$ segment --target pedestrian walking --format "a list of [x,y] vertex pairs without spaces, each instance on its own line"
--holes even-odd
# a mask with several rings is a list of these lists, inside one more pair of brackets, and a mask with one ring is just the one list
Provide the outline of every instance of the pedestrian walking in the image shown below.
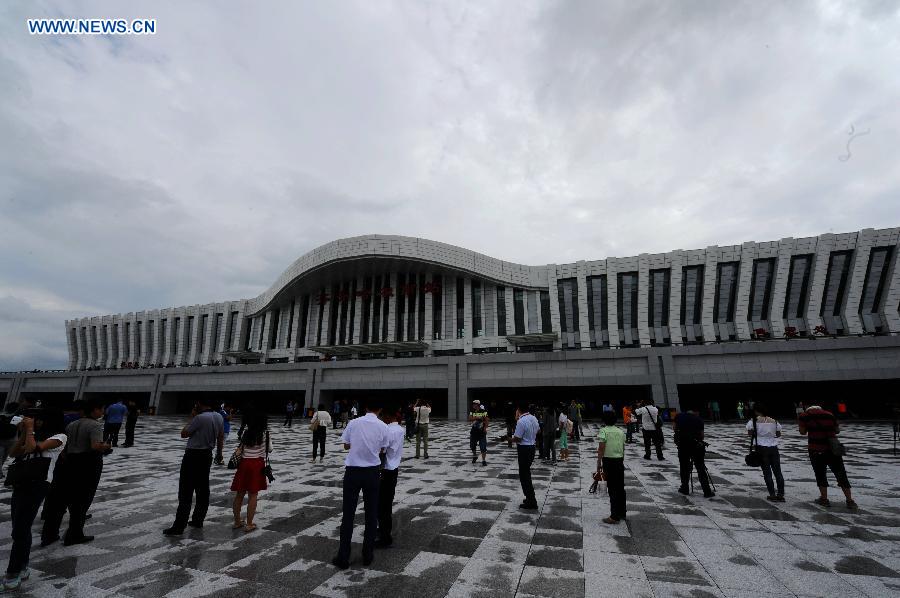
[[551,464],[555,464],[557,460],[556,449],[556,443],[560,428],[558,417],[554,406],[551,404],[545,406],[543,412],[542,423],[544,448],[543,453],[547,458],[551,460]]
[[693,469],[695,468],[702,488],[704,497],[711,498],[716,495],[711,486],[708,471],[705,464],[704,422],[694,410],[677,414],[673,426],[678,453],[680,469],[681,484],[678,491],[683,494],[690,494],[690,481]]
[[416,459],[420,458],[420,445],[424,443],[424,458],[429,459],[428,451],[429,431],[430,414],[432,410],[429,402],[418,399],[415,405],[416,450],[415,455]]
[[574,430],[574,423],[569,419],[565,413],[561,411],[559,415],[558,421],[560,449],[560,459],[564,461],[568,461],[569,455],[569,451],[568,440],[571,434]]
[[[181,438],[187,439],[187,443],[180,467],[178,501],[178,506],[174,523],[162,533],[168,536],[181,535],[187,525],[201,529],[208,510],[210,492],[209,487],[209,479],[214,447],[220,455],[223,451],[224,439],[224,423],[220,414],[213,410],[208,400],[201,398],[194,407],[188,422],[181,431]],[[192,517],[191,510],[194,494],[197,494]]]
[[67,509],[69,513],[69,523],[64,539],[64,545],[68,546],[92,541],[95,537],[84,535],[84,527],[87,513],[94,499],[102,473],[104,454],[111,451],[111,445],[103,440],[104,426],[98,421],[104,411],[102,402],[95,399],[82,403],[82,417],[70,423],[65,430],[67,441],[60,465],[54,475],[59,477],[54,480],[45,505],[41,545],[46,546],[58,541],[62,519]]
[[532,481],[531,468],[535,454],[535,444],[538,431],[540,427],[537,419],[530,413],[535,407],[529,406],[518,419],[513,439],[517,446],[518,471],[520,482],[525,499],[519,508],[530,510],[538,508]]
[[482,462],[482,466],[486,466],[487,442],[487,431],[489,420],[488,413],[484,406],[482,406],[478,400],[473,401],[472,410],[469,414],[470,430],[470,449],[472,453],[472,464],[476,464],[478,456],[476,448],[480,449]]
[[610,515],[602,521],[608,524],[616,524],[626,518],[626,493],[624,483],[624,455],[625,435],[623,430],[615,425],[616,419],[615,412],[611,410],[602,412],[601,417],[604,425],[598,432],[598,452],[597,471],[607,483],[607,487],[610,504]]
[[655,447],[657,459],[664,460],[661,438],[661,422],[659,418],[659,410],[654,404],[652,400],[646,400],[641,407],[634,411],[636,417],[640,418],[645,450],[644,459],[649,460],[651,457],[651,444]]
[[387,445],[384,451],[384,462],[380,477],[378,503],[378,530],[376,547],[389,547],[392,543],[392,509],[402,456],[405,434],[404,429],[400,426],[403,416],[402,410],[394,409],[385,419],[387,425]]
[[[15,459],[9,473],[12,490],[10,509],[12,544],[10,548],[8,565],[3,582],[3,591],[19,590],[22,582],[30,577],[29,562],[32,543],[32,526],[52,480],[56,461],[66,445],[67,438],[62,429],[63,420],[61,411],[40,410],[36,413],[31,413],[22,418],[17,427],[19,431],[16,442],[10,449],[10,455]],[[20,475],[27,463],[32,467],[32,475]]]
[[370,403],[366,407],[366,414],[362,417],[351,420],[342,435],[341,439],[348,454],[345,460],[345,472],[343,482],[343,512],[340,530],[340,543],[337,555],[332,559],[332,564],[340,569],[348,569],[354,520],[360,492],[364,495],[365,524],[362,553],[364,566],[370,565],[374,558],[374,546],[378,524],[378,499],[381,461],[379,453],[389,445],[388,426],[378,418],[381,408]]
[[504,416],[506,428],[506,439],[508,444],[508,448],[511,448],[513,443],[513,438],[517,417],[517,410],[512,401],[507,401],[504,408]]
[[292,427],[292,423],[296,407],[296,402],[292,401],[288,401],[285,407],[285,419],[282,427]]
[[335,400],[332,405],[332,409],[333,429],[337,429],[337,426],[341,417],[341,401]]
[[320,463],[324,461],[325,448],[328,425],[332,423],[332,417],[325,408],[324,404],[320,403],[316,412],[311,419],[310,424],[310,430],[312,431],[313,449],[311,463],[315,463],[317,454],[317,449],[320,449],[319,459]]
[[778,502],[784,502],[785,484],[780,465],[779,440],[782,434],[782,425],[769,415],[769,410],[764,404],[757,402],[753,407],[755,416],[746,425],[747,432],[756,446],[755,450],[760,460],[760,464],[768,492],[767,500]]
[[817,405],[811,405],[799,416],[799,430],[801,435],[807,435],[809,456],[821,496],[815,502],[822,506],[830,506],[826,468],[831,470],[846,499],[846,505],[848,509],[854,510],[859,507],[852,497],[851,488],[843,459],[844,450],[837,437],[840,431],[837,419],[832,412],[828,411]]
[[139,410],[137,405],[134,400],[129,400],[126,406],[127,408],[127,413],[125,425],[125,442],[122,446],[126,448],[134,446],[135,429],[139,414]]
[[633,430],[632,423],[633,406],[629,405],[622,406],[623,423],[625,427],[626,433],[626,443],[633,443]]
[[[266,464],[266,458],[272,450],[266,415],[262,412],[254,410],[245,415],[242,427],[243,431],[239,438],[240,442],[239,448],[241,459],[231,485],[231,490],[235,492],[233,507],[234,522],[233,529],[243,529],[248,533],[257,529],[254,519],[256,512],[259,492],[266,489],[268,481],[263,471]],[[246,522],[241,516],[244,496],[248,495]]]
[[720,409],[720,405],[718,401],[714,399],[710,403],[710,409],[712,417],[712,423],[719,423],[721,420]]
[[346,429],[349,419],[349,403],[344,399],[341,403],[341,427]]
[[127,408],[120,399],[115,403],[109,406],[105,411],[104,441],[110,442],[112,447],[117,447],[120,430],[128,412]]
[[416,419],[415,406],[415,402],[408,402],[403,409],[404,433],[404,437],[406,441],[412,441],[415,436],[415,423]]
[[354,401],[351,406],[350,409],[349,419],[352,420],[358,418],[359,408],[357,401]]
[[581,438],[580,419],[580,410],[579,405],[575,399],[572,399],[569,405],[568,413],[568,417],[573,423],[573,436],[575,442],[579,442]]

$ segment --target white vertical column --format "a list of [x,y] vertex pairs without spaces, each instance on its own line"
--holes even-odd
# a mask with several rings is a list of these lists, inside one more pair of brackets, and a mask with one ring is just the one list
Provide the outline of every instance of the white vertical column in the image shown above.
[[681,293],[683,272],[683,268],[686,264],[686,256],[685,251],[678,251],[670,252],[667,256],[670,265],[669,288],[669,316],[668,320],[669,324],[669,336],[673,344],[682,340],[680,315],[682,298]]
[[128,361],[133,362],[137,361],[137,313],[129,313],[126,317],[127,339],[126,339],[128,350]]
[[73,329],[73,320],[65,320],[65,329],[68,351],[68,355],[67,370],[76,370],[78,362],[77,333]]
[[607,312],[608,330],[610,347],[613,348],[620,346],[620,342],[618,322],[618,277],[619,267],[617,258],[607,258]]
[[715,340],[716,336],[714,317],[714,308],[716,293],[718,264],[720,251],[718,247],[711,246],[706,249],[706,259],[704,269],[704,278],[702,312],[702,318],[703,334],[704,340],[709,341]]
[[119,363],[117,353],[115,349],[117,340],[114,335],[114,328],[117,318],[116,316],[112,316],[107,319],[106,325],[107,324],[105,333],[106,335],[106,343],[107,351],[105,367],[111,369],[117,367]]
[[114,317],[117,329],[116,336],[117,337],[116,344],[117,349],[116,362],[116,367],[120,367],[122,363],[128,361],[128,341],[127,336],[125,333],[126,315],[120,314]]
[[820,314],[824,299],[825,285],[831,254],[834,244],[834,235],[830,233],[818,237],[816,241],[815,254],[812,266],[813,271],[810,277],[808,304],[806,314],[807,324],[811,334],[817,326],[822,325],[823,321]]
[[587,269],[585,261],[577,261],[576,268],[576,276],[578,297],[577,300],[580,344],[582,350],[590,350],[590,328],[587,284]]
[[320,306],[321,314],[321,333],[320,338],[321,346],[326,346],[330,345],[329,337],[331,313],[332,309],[332,298],[328,294],[329,298]]
[[139,344],[139,354],[140,352],[139,364],[143,366],[149,364],[149,333],[148,329],[149,325],[149,321],[147,317],[147,312],[142,312],[139,318],[136,319],[140,322],[139,327],[140,335],[136,335],[136,340]]
[[311,294],[310,299],[310,305],[307,316],[308,317],[307,326],[307,336],[305,344],[306,348],[316,345],[318,321],[319,307],[316,294]]
[[447,275],[444,279],[443,294],[444,292],[444,332],[443,339],[446,341],[456,341],[456,308],[455,310],[456,285],[457,281],[455,276]]
[[387,286],[393,289],[394,296],[387,298],[382,298],[383,302],[386,299],[389,303],[387,334],[384,338],[379,337],[381,342],[396,341],[396,304],[401,294],[397,288],[397,273],[390,273]]
[[790,273],[791,257],[794,251],[795,244],[793,238],[784,238],[779,241],[778,255],[776,265],[775,278],[770,305],[769,319],[771,328],[771,337],[776,338],[783,337],[785,332],[784,307],[787,294]]
[[638,338],[641,345],[645,346],[650,344],[649,318],[650,292],[648,254],[641,254],[638,259],[638,297],[637,306]]
[[871,250],[874,246],[875,234],[873,229],[865,229],[858,233],[853,257],[852,268],[849,278],[847,295],[843,315],[847,325],[847,331],[848,335],[862,334],[864,330],[859,312]]
[[[362,332],[361,328],[363,319],[364,304],[364,300],[362,296],[357,296],[354,292],[354,296],[350,299],[355,302],[355,307],[353,321],[353,331],[352,338],[348,339],[349,343],[355,345],[361,343]],[[356,293],[362,293],[364,286],[364,276],[357,276],[355,290]]]
[[[424,341],[430,345],[433,339],[433,315],[434,301],[433,297],[434,291],[430,293],[425,293],[424,298],[425,309],[424,310],[424,316],[425,320],[424,325]],[[426,272],[425,277],[426,284],[432,283],[434,275],[432,272]]]
[[97,362],[97,348],[94,342],[93,328],[96,324],[95,318],[89,318],[87,322],[85,338],[85,342],[87,351],[86,368],[93,367]]
[[550,300],[551,321],[553,331],[559,335],[557,341],[554,342],[554,349],[560,349],[562,344],[560,339],[562,335],[561,319],[559,305],[558,280],[558,272],[556,264],[551,264],[547,266],[548,276],[548,288]]
[[753,279],[753,268],[754,260],[759,256],[756,242],[746,242],[741,247],[739,274],[739,282],[737,292],[735,312],[735,328],[738,339],[746,340],[750,339],[751,333],[748,318],[748,314],[750,299],[750,291]]

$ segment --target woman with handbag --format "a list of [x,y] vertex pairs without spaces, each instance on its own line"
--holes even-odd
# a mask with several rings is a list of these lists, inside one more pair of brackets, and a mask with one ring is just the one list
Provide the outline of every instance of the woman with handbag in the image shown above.
[[317,410],[312,418],[309,427],[312,432],[313,440],[313,450],[311,463],[315,463],[318,449],[320,448],[319,462],[323,462],[325,451],[325,445],[328,426],[333,422],[330,413],[325,409],[325,405],[320,403]]
[[18,425],[19,431],[18,439],[9,452],[16,459],[7,472],[6,485],[13,488],[10,510],[12,522],[12,543],[7,571],[3,583],[4,590],[15,590],[31,575],[28,567],[32,538],[31,528],[49,487],[56,460],[65,447],[67,438],[63,431],[62,413],[57,411],[42,411],[30,416],[26,415]]
[[[271,447],[266,414],[256,411],[245,414],[244,431],[240,438],[241,443],[231,460],[239,459],[239,463],[230,489],[236,493],[233,504],[234,522],[234,529],[244,528],[244,532],[250,532],[258,528],[253,522],[256,511],[258,492],[267,488],[267,481],[264,471],[267,456],[271,451]],[[249,495],[246,524],[241,517],[241,511],[245,494]]]
[[751,438],[751,455],[753,451],[752,445],[755,444],[755,461],[762,470],[766,486],[769,494],[767,500],[775,502],[784,502],[785,483],[780,466],[779,441],[782,431],[782,425],[769,415],[769,410],[764,404],[756,402],[754,406],[754,416],[746,425],[747,433]]

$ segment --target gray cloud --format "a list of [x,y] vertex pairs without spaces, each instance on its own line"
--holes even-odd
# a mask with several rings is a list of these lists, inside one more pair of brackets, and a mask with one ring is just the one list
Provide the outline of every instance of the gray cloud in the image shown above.
[[[900,129],[900,57],[895,49],[900,20],[897,2],[688,3],[584,2],[397,2],[285,3],[260,9],[241,3],[3,3],[0,14],[0,262],[0,369],[65,364],[65,317],[251,297],[267,287],[298,255],[336,238],[376,232],[428,237],[518,262],[539,264],[898,225],[900,174],[893,163]],[[156,17],[157,36],[117,38],[29,36],[24,23],[29,16],[92,17]],[[852,159],[841,163],[850,124],[872,133],[854,141]]]

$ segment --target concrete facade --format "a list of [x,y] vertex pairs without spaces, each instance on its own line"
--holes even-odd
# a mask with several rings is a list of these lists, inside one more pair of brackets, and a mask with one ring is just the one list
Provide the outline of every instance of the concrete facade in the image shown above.
[[[524,266],[425,239],[373,235],[335,241],[313,250],[293,263],[267,291],[252,299],[81,318],[64,323],[69,352],[68,373],[0,376],[0,392],[87,392],[130,389],[151,392],[156,402],[166,391],[223,388],[303,390],[310,405],[323,390],[360,388],[446,388],[451,417],[473,388],[561,385],[649,385],[657,401],[677,405],[679,384],[719,381],[824,380],[862,377],[899,378],[897,334],[900,330],[900,268],[896,268],[900,227],[794,239],[541,266]],[[324,355],[341,361],[320,363]]]

